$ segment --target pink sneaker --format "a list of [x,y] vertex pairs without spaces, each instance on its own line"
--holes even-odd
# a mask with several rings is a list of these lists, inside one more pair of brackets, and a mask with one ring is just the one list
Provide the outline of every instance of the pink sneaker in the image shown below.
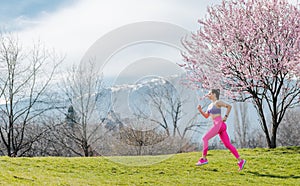
[[198,159],[200,160],[195,164],[198,166],[199,166],[203,165],[208,164],[208,160],[206,159],[200,158],[202,159]]
[[243,159],[238,163],[239,169],[240,172],[244,167],[245,163],[246,165],[246,160]]

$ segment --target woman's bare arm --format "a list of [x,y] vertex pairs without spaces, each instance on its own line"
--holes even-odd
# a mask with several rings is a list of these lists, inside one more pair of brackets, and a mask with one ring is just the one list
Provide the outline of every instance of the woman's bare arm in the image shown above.
[[232,106],[231,105],[226,103],[222,101],[219,101],[215,104],[219,107],[223,107],[227,108],[227,110],[224,118],[222,119],[225,121],[226,121],[230,113]]
[[199,104],[197,108],[198,110],[201,114],[202,115],[204,116],[202,117],[208,118],[209,117],[209,113],[203,111],[200,105]]

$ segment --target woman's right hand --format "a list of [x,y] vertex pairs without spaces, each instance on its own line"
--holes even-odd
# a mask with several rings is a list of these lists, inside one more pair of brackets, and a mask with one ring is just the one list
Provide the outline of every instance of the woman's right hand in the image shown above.
[[201,105],[198,105],[197,110],[198,108],[199,112],[202,112],[202,108]]
[[206,112],[203,112],[201,105],[198,105],[197,109],[199,110],[200,114],[204,116],[206,118],[210,117],[208,116],[210,115]]

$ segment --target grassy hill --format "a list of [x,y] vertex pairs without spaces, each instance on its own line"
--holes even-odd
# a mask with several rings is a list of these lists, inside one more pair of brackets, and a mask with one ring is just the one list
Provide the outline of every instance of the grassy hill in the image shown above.
[[[284,147],[275,149],[240,149],[239,153],[248,161],[242,173],[237,171],[238,167],[234,158],[228,150],[213,150],[209,151],[209,164],[200,167],[194,166],[200,155],[200,152],[185,153],[173,155],[168,157],[160,156],[124,157],[113,157],[113,159],[105,157],[79,158],[47,157],[23,158],[16,158],[0,157],[0,185],[98,185],[200,185],[260,185],[300,185],[300,147]],[[131,166],[136,162],[136,165],[149,164],[142,166]],[[156,160],[164,160],[157,163],[151,164]]]

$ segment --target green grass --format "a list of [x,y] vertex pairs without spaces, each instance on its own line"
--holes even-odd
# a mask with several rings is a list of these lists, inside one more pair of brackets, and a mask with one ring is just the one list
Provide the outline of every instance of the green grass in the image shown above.
[[254,185],[258,186],[263,185],[300,185],[300,147],[286,147],[274,149],[239,149],[239,153],[247,160],[244,170],[240,172],[237,171],[236,161],[228,150],[209,150],[209,164],[200,167],[194,166],[200,155],[200,152],[185,153],[168,156],[117,157],[108,158],[104,157],[80,158],[46,157],[24,158],[18,158],[0,157],[0,185],[98,185],[200,185]]

